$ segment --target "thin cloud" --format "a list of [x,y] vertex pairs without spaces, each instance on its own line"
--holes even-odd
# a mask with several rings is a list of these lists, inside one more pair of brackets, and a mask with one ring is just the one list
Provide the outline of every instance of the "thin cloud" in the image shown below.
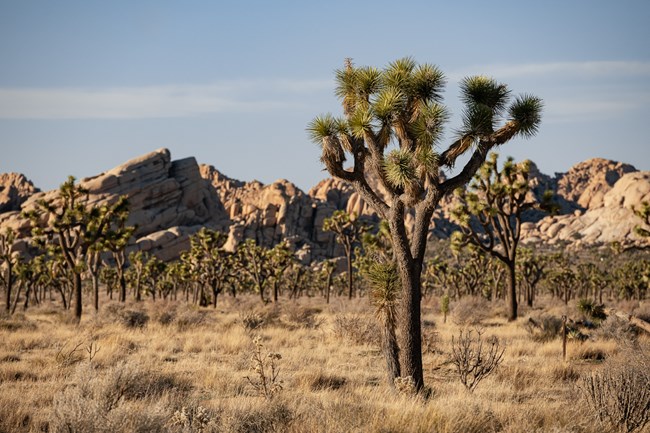
[[0,118],[9,119],[125,119],[187,117],[224,112],[260,112],[301,108],[305,96],[331,88],[331,81],[301,80],[257,80],[255,81],[236,81],[205,85],[183,85],[107,88],[0,88]]
[[562,123],[588,121],[610,120],[614,117],[619,116],[623,116],[633,111],[642,109],[650,105],[650,94],[646,91],[640,91],[633,94],[626,93],[616,94],[593,95],[589,94],[567,97],[547,98],[545,110],[545,119],[551,123]]
[[524,77],[533,77],[553,75],[576,77],[615,77],[650,76],[650,62],[634,61],[589,61],[585,62],[558,62],[477,66],[450,73],[450,79],[456,82],[466,76],[476,74],[487,74],[502,79],[508,79]]

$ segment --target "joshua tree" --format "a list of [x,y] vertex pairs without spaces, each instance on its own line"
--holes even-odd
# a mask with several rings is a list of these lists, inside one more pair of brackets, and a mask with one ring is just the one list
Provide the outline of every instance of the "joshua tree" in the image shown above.
[[101,247],[110,252],[114,262],[117,281],[119,286],[119,302],[126,302],[126,280],[125,276],[126,266],[126,255],[125,250],[129,241],[137,227],[125,225],[128,218],[128,210],[126,209],[116,215],[116,220],[106,235]]
[[237,264],[238,268],[251,282],[260,295],[262,302],[266,302],[265,293],[267,286],[271,285],[273,292],[273,301],[277,303],[278,297],[279,284],[285,271],[292,263],[293,256],[286,242],[279,243],[274,248],[269,250],[257,245],[254,240],[249,239],[240,245],[237,251]]
[[268,257],[269,261],[268,266],[269,267],[268,274],[272,283],[273,295],[273,302],[277,303],[278,300],[279,288],[286,270],[289,269],[294,262],[294,256],[289,247],[286,241],[278,244],[268,252]]
[[499,260],[506,266],[508,287],[506,299],[508,310],[508,320],[515,320],[517,315],[516,264],[522,217],[523,212],[536,206],[536,202],[528,196],[530,189],[528,178],[530,165],[528,161],[516,164],[509,157],[499,172],[497,165],[497,154],[493,152],[472,181],[469,191],[459,189],[456,194],[458,206],[452,212],[453,219],[460,225],[462,231],[454,233],[454,241],[462,245],[473,245]]
[[335,261],[331,260],[326,260],[322,262],[321,273],[325,278],[325,293],[326,303],[330,303],[330,295],[332,283],[332,275],[336,267]]
[[[320,145],[322,150],[321,160],[331,175],[350,183],[360,195],[389,225],[402,292],[400,298],[400,331],[401,374],[410,377],[418,390],[423,386],[420,301],[421,297],[420,281],[428,231],[433,212],[441,199],[467,183],[484,162],[489,151],[517,136],[529,137],[535,134],[541,121],[542,101],[529,95],[518,96],[509,106],[510,92],[507,86],[485,76],[467,77],[460,82],[462,99],[465,104],[462,127],[458,130],[457,139],[440,154],[436,149],[448,117],[447,110],[441,104],[445,77],[437,67],[427,64],[418,65],[413,59],[405,58],[392,63],[383,70],[370,67],[355,67],[349,58],[342,70],[336,72],[337,86],[336,93],[342,102],[344,118],[327,115],[315,118],[307,127],[312,139]],[[444,179],[439,176],[440,170],[453,167],[458,157],[469,152],[471,156],[457,175]],[[410,234],[405,224],[406,211],[412,211],[414,224]],[[354,159],[352,169],[344,168],[346,154]],[[377,179],[378,185],[372,187],[367,176]]]
[[354,244],[359,241],[361,235],[365,229],[364,225],[360,223],[355,214],[349,214],[341,210],[336,210],[331,217],[325,219],[323,223],[323,230],[335,233],[337,241],[343,246],[346,258],[348,285],[348,296],[350,300],[353,295],[353,265],[352,267],[354,248]]
[[[9,311],[11,307],[11,294],[13,285],[14,273],[14,269],[13,269],[17,262],[17,258],[14,253],[15,235],[14,231],[10,228],[7,228],[4,233],[0,233],[0,280],[3,284],[6,292],[6,310]],[[4,269],[1,268],[4,264]]]
[[154,302],[156,299],[156,294],[159,289],[160,281],[165,272],[166,268],[166,263],[162,261],[156,256],[152,255],[146,263],[144,270],[144,282],[150,293]]
[[533,251],[529,249],[522,249],[517,265],[519,271],[519,275],[521,279],[521,285],[525,291],[525,298],[528,306],[532,308],[535,297],[536,287],[545,275],[546,271],[547,261],[542,257],[533,253]]
[[136,252],[131,252],[128,257],[129,263],[130,265],[125,276],[131,285],[134,292],[134,296],[137,302],[142,301],[142,285],[144,284],[146,276],[145,273],[146,264],[150,258],[150,254],[143,251],[138,251]]
[[73,285],[75,301],[74,315],[79,322],[82,314],[82,274],[85,270],[88,253],[105,238],[113,221],[129,206],[125,196],[121,196],[115,203],[108,205],[93,205],[88,203],[89,191],[81,186],[75,184],[75,178],[71,176],[60,187],[56,198],[49,200],[40,200],[36,202],[36,209],[27,214],[33,225],[33,235],[38,238],[43,237],[55,240],[65,261],[66,265],[73,275]]
[[230,262],[229,253],[225,251],[222,247],[226,240],[226,236],[222,233],[203,228],[190,238],[191,245],[190,258],[193,264],[193,268],[196,269],[197,278],[202,286],[209,286],[212,292],[212,303],[214,308],[216,308],[218,294],[222,291],[223,285],[227,279],[231,276],[233,267]]

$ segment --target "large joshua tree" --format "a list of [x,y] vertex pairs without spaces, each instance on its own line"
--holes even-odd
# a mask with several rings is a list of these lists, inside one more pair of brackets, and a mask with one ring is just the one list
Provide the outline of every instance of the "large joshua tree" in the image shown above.
[[[331,175],[350,183],[361,196],[389,225],[401,287],[400,304],[400,354],[401,374],[412,378],[418,390],[423,386],[420,319],[421,275],[429,226],[433,212],[441,199],[469,181],[485,160],[489,151],[517,136],[529,137],[535,134],[541,121],[542,101],[537,97],[526,95],[515,97],[513,101],[507,86],[485,76],[467,77],[460,82],[461,98],[465,105],[462,124],[453,142],[441,153],[438,145],[449,115],[442,103],[442,93],[446,80],[440,69],[430,64],[418,64],[409,57],[390,63],[383,71],[373,67],[355,67],[348,58],[343,69],[336,71],[336,94],[342,102],[343,117],[336,118],[329,114],[314,118],[307,127],[312,139],[322,147],[321,160]],[[440,170],[453,167],[458,157],[468,153],[469,158],[459,173],[446,179],[439,176]],[[414,225],[410,234],[405,225],[405,212],[413,212]],[[343,167],[348,156],[354,161],[351,168]],[[369,178],[377,179],[377,184],[369,184]]]

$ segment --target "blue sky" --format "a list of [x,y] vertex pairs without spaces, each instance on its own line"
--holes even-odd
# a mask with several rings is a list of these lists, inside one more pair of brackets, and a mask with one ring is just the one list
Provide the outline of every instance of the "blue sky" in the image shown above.
[[[540,132],[534,139],[509,142],[499,153],[534,160],[546,174],[566,170],[573,164],[591,157],[603,157],[630,163],[641,169],[650,171],[650,145],[647,136],[650,113],[650,3],[646,1],[478,1],[474,2],[394,1],[339,1],[317,2],[291,1],[22,1],[0,0],[0,172],[17,171],[25,174],[43,189],[55,188],[70,174],[83,177],[100,173],[128,159],[161,147],[169,148],[174,159],[193,156],[234,178],[270,182],[285,177],[306,190],[326,176],[319,162],[319,147],[309,142],[304,126],[316,115],[327,112],[341,114],[333,90],[333,72],[349,56],[359,65],[383,66],[404,55],[438,65],[448,76],[445,104],[458,115],[457,80],[469,74],[487,74],[509,85],[514,93],[532,93],[544,99],[546,107]],[[455,116],[449,125],[450,136],[459,119]]]

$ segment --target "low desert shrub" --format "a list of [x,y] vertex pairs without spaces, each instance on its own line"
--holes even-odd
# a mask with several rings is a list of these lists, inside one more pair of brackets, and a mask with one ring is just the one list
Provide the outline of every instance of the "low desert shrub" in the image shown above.
[[593,416],[613,430],[623,433],[642,431],[646,424],[650,423],[650,374],[647,370],[632,364],[625,364],[607,368],[598,373],[593,373],[583,378],[578,388]]
[[487,319],[490,313],[491,305],[485,298],[473,296],[467,296],[452,304],[451,313],[452,320],[455,324],[465,326],[473,326],[478,325],[482,322]]
[[253,340],[254,345],[250,368],[253,374],[245,378],[253,388],[257,394],[267,399],[270,399],[283,389],[282,380],[279,379],[279,369],[277,363],[282,358],[279,353],[271,352],[266,352],[260,338],[256,336]]
[[277,433],[289,432],[296,416],[287,403],[280,400],[274,400],[266,404],[250,407],[240,407],[225,411],[220,431],[234,433],[266,433],[270,432]]
[[319,308],[309,307],[292,306],[286,310],[285,317],[290,327],[299,327],[309,329],[315,329],[319,328],[323,321],[318,316],[323,310]]
[[562,335],[563,322],[561,318],[549,315],[541,315],[537,317],[529,319],[524,326],[526,330],[534,341],[541,342],[545,342],[550,341]]
[[51,430],[55,432],[116,432],[139,431],[163,431],[165,425],[171,416],[168,409],[159,401],[163,395],[187,395],[190,388],[187,383],[178,379],[174,376],[152,371],[138,364],[122,362],[106,371],[97,370],[86,364],[78,366],[71,377],[68,386],[54,396]]
[[380,334],[378,325],[375,319],[369,316],[351,313],[343,314],[339,313],[334,316],[332,327],[334,335],[348,340],[356,344],[363,344],[380,345]]
[[467,389],[472,393],[480,381],[495,371],[503,359],[505,348],[500,342],[498,338],[494,336],[484,339],[483,336],[483,330],[479,329],[464,331],[460,330],[458,338],[452,337],[451,360],[455,367],[460,380]]
[[333,374],[328,374],[320,372],[309,374],[302,379],[302,381],[311,391],[332,390],[336,390],[342,388],[347,382],[345,377]]
[[120,323],[127,328],[134,329],[141,329],[145,327],[149,321],[149,316],[146,312],[139,310],[123,310],[119,315]]
[[635,340],[638,336],[638,329],[629,322],[611,314],[602,324],[591,333],[593,337],[598,340],[603,340],[626,341],[630,342]]

